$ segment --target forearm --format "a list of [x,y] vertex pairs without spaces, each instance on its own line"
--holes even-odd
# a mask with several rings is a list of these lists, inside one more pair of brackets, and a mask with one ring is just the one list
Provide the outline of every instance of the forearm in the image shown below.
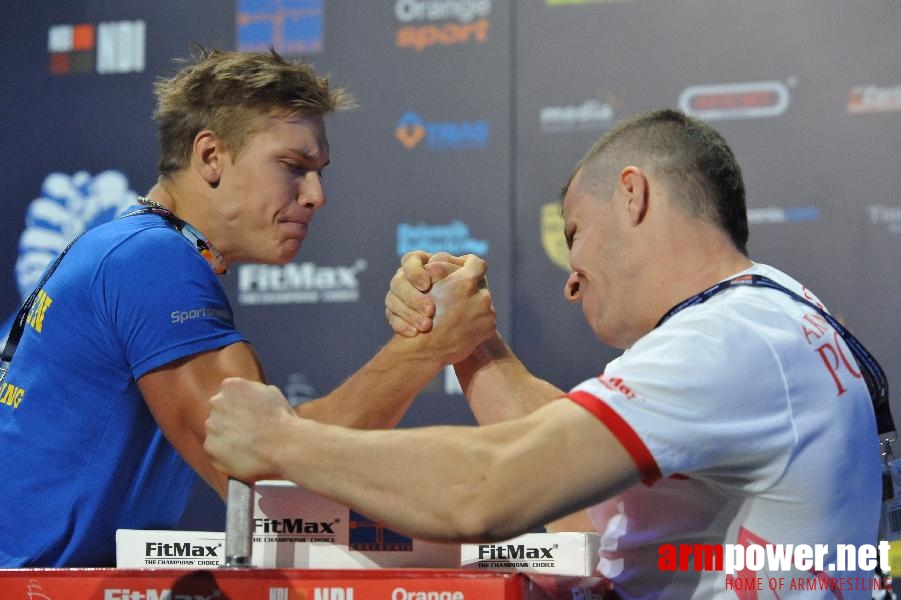
[[560,532],[595,532],[596,529],[589,515],[587,510],[581,510],[549,523],[545,527],[546,531],[551,533]]
[[500,432],[474,435],[472,428],[442,427],[410,430],[356,431],[297,420],[284,429],[273,445],[277,477],[295,482],[307,489],[340,502],[391,528],[417,538],[441,541],[466,541],[506,539],[536,526],[543,521],[522,498],[537,490],[523,489],[523,483],[515,481],[516,461],[496,452],[500,446],[515,447],[517,434]]
[[560,389],[530,373],[498,334],[478,346],[470,356],[455,365],[455,370],[472,411],[480,425],[485,425],[515,419],[531,413],[564,394]]
[[432,352],[424,351],[419,340],[394,335],[376,355],[332,392],[321,398],[301,405],[295,410],[299,416],[320,422],[364,429],[390,428],[396,425],[404,415],[414,397],[444,366],[443,361]]
[[291,418],[282,418],[277,426],[268,429],[262,448],[255,446],[277,477],[290,480],[318,494],[330,497],[392,528],[417,538],[449,541],[504,540],[603,499],[638,481],[639,476],[628,453],[601,423],[567,400],[550,404],[529,417],[486,427],[441,427],[379,431],[352,430]]
[[403,430],[404,437],[397,436],[400,430],[366,431],[364,436],[348,435],[348,430],[331,426],[309,427],[299,419],[280,437],[275,459],[277,477],[295,482],[302,487],[342,503],[396,530],[425,539],[457,539],[466,535],[462,528],[454,523],[473,501],[465,490],[470,488],[470,477],[478,477],[475,471],[451,473],[430,463],[423,457],[438,446],[422,436],[420,431]]

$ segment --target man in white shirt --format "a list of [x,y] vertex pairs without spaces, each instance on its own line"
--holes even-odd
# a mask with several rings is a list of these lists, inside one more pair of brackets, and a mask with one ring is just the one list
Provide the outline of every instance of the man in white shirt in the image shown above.
[[[724,598],[764,596],[771,578],[811,580],[859,577],[862,571],[833,572],[839,544],[876,544],[880,491],[879,449],[872,404],[860,365],[815,296],[785,274],[749,260],[745,247],[748,235],[742,174],[725,140],[708,125],[672,110],[639,114],[606,133],[575,168],[563,194],[562,206],[572,272],[564,288],[568,299],[581,303],[586,320],[601,341],[626,351],[600,374],[566,393],[530,374],[497,334],[454,367],[481,427],[355,432],[298,419],[274,389],[235,379],[226,380],[214,398],[206,445],[216,465],[240,479],[285,478],[350,506],[416,537],[449,540],[502,540],[554,519],[549,530],[595,528],[604,534],[599,568],[622,598]],[[762,572],[764,592],[735,591],[736,578],[746,574],[665,561],[670,549],[747,547],[752,544],[819,544],[825,551],[821,569]],[[389,322],[401,335],[425,335],[442,320],[442,299],[429,293],[432,284],[463,259],[419,252],[406,255],[387,300]],[[862,585],[856,590],[823,590],[818,597],[869,597]],[[776,591],[782,599],[796,593],[786,586]]]

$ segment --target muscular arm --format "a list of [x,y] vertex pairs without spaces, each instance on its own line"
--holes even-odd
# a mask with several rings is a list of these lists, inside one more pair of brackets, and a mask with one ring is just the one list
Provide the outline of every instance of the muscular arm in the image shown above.
[[[141,377],[138,384],[145,401],[166,438],[192,468],[224,498],[228,476],[213,468],[202,446],[206,433],[204,423],[209,414],[209,400],[226,377],[241,377],[254,381],[263,381],[262,369],[252,348],[247,343],[236,343],[220,349],[201,353],[168,364]],[[421,356],[417,351],[418,344],[402,338],[392,340],[368,363],[331,394],[297,407],[298,415],[321,422],[364,428],[391,427],[400,419],[415,394],[442,366]]]
[[402,418],[414,397],[445,365],[442,360],[419,350],[422,345],[411,339],[394,336],[372,359],[328,395],[300,405],[295,409],[298,416],[322,422],[356,428],[373,429],[393,427]]
[[[481,283],[484,276],[485,263],[471,256],[460,269],[434,286],[440,306],[434,317],[434,336],[407,339],[396,335],[364,366],[329,395],[297,407],[297,415],[321,422],[359,428],[390,428],[399,421],[416,393],[446,364],[469,354],[474,346],[494,331],[495,321],[490,295]],[[262,369],[250,346],[244,343],[236,343],[217,350],[201,353],[168,364],[141,377],[138,385],[153,415],[167,439],[197,473],[224,497],[228,477],[213,468],[203,450],[205,433],[204,423],[209,414],[209,400],[226,377],[239,377],[258,382],[263,380]]]
[[166,438],[192,468],[224,498],[227,481],[227,476],[214,468],[203,449],[205,434],[205,421],[209,414],[209,397],[216,392],[225,377],[238,376],[257,381],[263,381],[263,372],[256,355],[248,344],[240,342],[219,349],[200,353],[165,365],[146,374],[138,380],[138,386],[152,414]]
[[[519,360],[497,332],[477,346],[471,354],[455,364],[456,374],[478,423],[485,425],[523,416],[564,394],[561,390],[531,374]],[[432,255],[418,250],[404,255],[400,268],[392,279],[386,301],[386,318],[396,333],[413,339],[431,336],[435,307],[431,291],[461,263],[462,259],[443,253]]]
[[[495,335],[478,345],[471,355],[454,365],[457,377],[473,414],[480,425],[495,424],[528,415],[563,395],[563,391],[550,383],[533,375],[513,352],[499,334]],[[413,337],[431,330],[431,317],[434,306],[423,292],[428,290],[437,277],[445,276],[446,272],[427,262],[431,257],[452,265],[455,258],[444,254],[433,257],[423,252],[412,252],[403,257],[402,265],[391,282],[391,289],[386,299],[386,317],[396,332]],[[586,511],[580,511],[545,525],[548,531],[595,531]]]
[[[291,480],[306,488],[337,500],[393,528],[419,538],[453,541],[505,539],[575,510],[611,496],[640,480],[638,471],[625,449],[605,426],[587,411],[565,399],[553,402],[523,418],[483,427],[436,427],[402,430],[362,431],[324,425],[297,418],[276,390],[241,380],[228,379],[213,400],[214,411],[208,422],[207,449],[215,458],[216,465],[247,481],[271,477]],[[258,416],[252,428],[240,426],[252,410]]]
[[404,337],[397,334],[365,365],[328,396],[298,407],[297,414],[314,420],[358,428],[385,428],[394,426],[404,414],[416,393],[447,364],[457,361],[470,354],[475,346],[495,332],[495,317],[490,295],[484,285],[485,263],[473,255],[463,258],[460,268],[431,287],[432,296],[436,301],[431,333],[427,336]]
[[531,413],[565,394],[559,388],[533,375],[522,363],[500,336],[496,334],[478,346],[470,356],[454,365],[456,373],[464,393],[479,424],[487,425],[521,417]]
[[[472,411],[481,426],[517,419],[530,414],[564,395],[562,390],[530,373],[498,334],[479,345],[471,355],[455,365],[456,372]],[[585,509],[546,524],[545,529],[550,532],[581,531],[596,531]]]

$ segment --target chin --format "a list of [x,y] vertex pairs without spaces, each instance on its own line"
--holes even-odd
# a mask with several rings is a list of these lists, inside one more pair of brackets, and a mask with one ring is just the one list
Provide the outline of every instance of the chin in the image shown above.
[[281,251],[278,256],[273,262],[273,264],[285,264],[291,262],[297,255],[302,245],[302,241],[296,241],[282,247]]

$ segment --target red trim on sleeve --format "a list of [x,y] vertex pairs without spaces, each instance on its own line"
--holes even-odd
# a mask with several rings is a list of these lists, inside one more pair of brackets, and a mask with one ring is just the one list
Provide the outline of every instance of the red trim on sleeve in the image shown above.
[[617,413],[599,398],[586,392],[574,391],[565,396],[585,409],[600,420],[614,435],[628,452],[638,468],[646,485],[650,485],[662,477],[660,470],[653,456],[633,428]]

